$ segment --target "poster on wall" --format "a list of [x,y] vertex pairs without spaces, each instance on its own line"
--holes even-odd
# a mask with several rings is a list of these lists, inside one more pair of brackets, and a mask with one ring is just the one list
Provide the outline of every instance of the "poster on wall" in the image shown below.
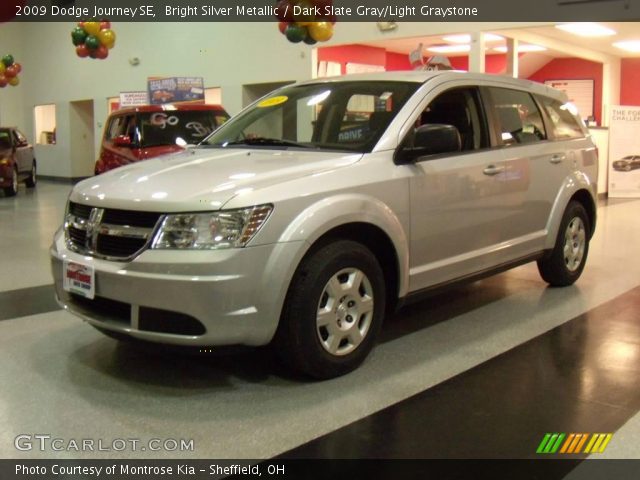
[[205,95],[204,82],[202,77],[152,77],[148,79],[148,91],[150,103],[153,105],[172,103],[204,103],[205,99]]
[[566,93],[570,102],[575,105],[580,113],[581,118],[586,119],[594,116],[594,79],[574,80],[564,80],[546,80],[545,84],[562,91]]
[[611,116],[609,130],[609,176],[608,192],[609,197],[626,198],[640,198],[640,107],[628,106],[612,106],[611,111]]

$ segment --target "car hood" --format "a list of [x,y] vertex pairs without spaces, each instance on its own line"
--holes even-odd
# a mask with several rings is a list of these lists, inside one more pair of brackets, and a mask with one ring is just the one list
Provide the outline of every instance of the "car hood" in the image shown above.
[[299,178],[345,167],[358,161],[363,155],[338,152],[291,150],[216,148],[197,148],[181,153],[135,163],[80,182],[74,188],[70,196],[70,201],[108,208],[168,212],[217,210],[237,195]]

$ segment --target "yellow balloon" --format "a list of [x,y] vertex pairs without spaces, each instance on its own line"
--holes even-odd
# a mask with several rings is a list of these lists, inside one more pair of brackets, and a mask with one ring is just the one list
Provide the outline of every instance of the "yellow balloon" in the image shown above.
[[0,61],[0,75],[4,74],[5,70],[6,70],[6,68],[3,62]]
[[114,31],[109,29],[101,30],[98,35],[99,41],[100,39],[101,44],[110,49],[115,45],[116,35]]
[[85,22],[84,24],[84,28],[85,32],[89,35],[97,36],[99,34],[100,30],[100,23],[98,22]]
[[17,76],[12,78],[7,82],[11,85],[14,86],[15,86],[19,85],[20,81],[18,77]]
[[324,42],[330,39],[333,35],[333,24],[330,22],[314,22],[308,26],[308,30],[311,37],[315,40],[319,42]]

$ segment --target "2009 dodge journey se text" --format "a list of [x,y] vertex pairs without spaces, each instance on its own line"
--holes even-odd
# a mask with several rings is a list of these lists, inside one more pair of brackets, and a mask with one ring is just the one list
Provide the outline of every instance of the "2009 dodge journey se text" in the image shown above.
[[471,280],[534,260],[544,280],[555,287],[573,284],[582,273],[596,222],[597,150],[565,94],[537,83],[497,76],[445,71],[368,74],[310,81],[285,87],[257,101],[218,129],[195,149],[120,168],[77,184],[70,195],[64,224],[54,237],[51,254],[57,297],[62,306],[113,337],[187,346],[260,345],[271,344],[288,366],[320,379],[342,375],[356,368],[371,351],[387,311],[411,296],[464,280]]

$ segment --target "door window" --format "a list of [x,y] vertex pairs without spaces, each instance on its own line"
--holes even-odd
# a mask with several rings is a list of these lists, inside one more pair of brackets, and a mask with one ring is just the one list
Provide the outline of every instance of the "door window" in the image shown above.
[[584,136],[582,129],[579,123],[580,121],[577,116],[577,109],[571,103],[565,103],[546,97],[541,97],[540,100],[544,108],[552,123],[554,137],[559,139],[576,138]]
[[489,141],[486,126],[483,117],[477,90],[473,88],[457,88],[443,93],[434,99],[420,115],[416,123],[416,127],[427,124],[442,124],[455,126],[460,135],[461,151],[471,151],[489,147]]
[[505,145],[512,145],[532,143],[546,140],[547,136],[541,114],[535,102],[529,93],[510,89],[489,87],[492,105],[496,113],[501,141]]

